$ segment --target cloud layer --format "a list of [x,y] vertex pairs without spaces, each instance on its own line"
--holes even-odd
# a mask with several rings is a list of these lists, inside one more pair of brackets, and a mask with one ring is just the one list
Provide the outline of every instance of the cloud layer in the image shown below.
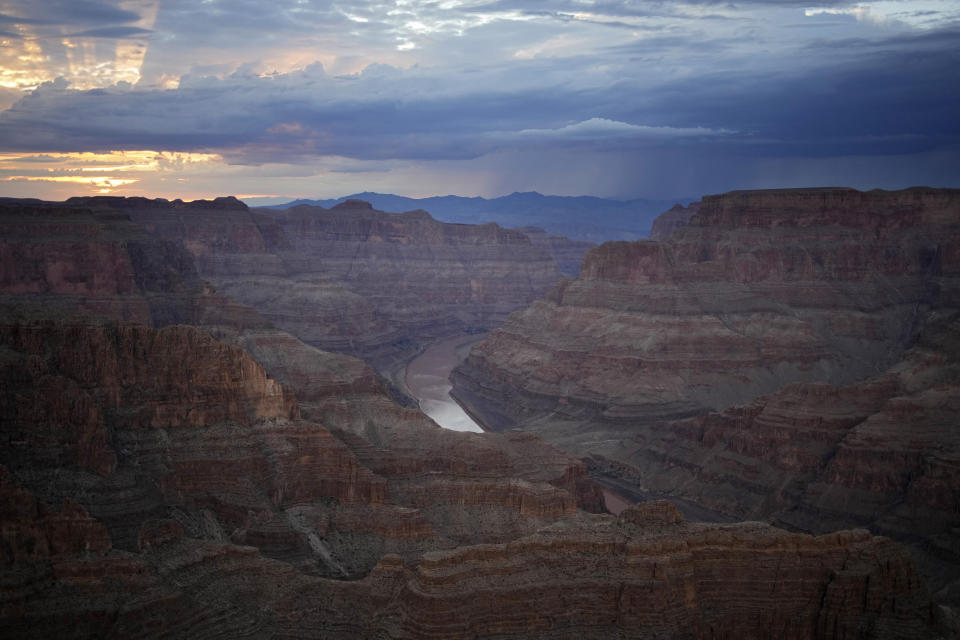
[[[525,161],[532,188],[543,188],[543,167],[575,167],[582,178],[584,158],[610,175],[628,171],[647,172],[655,160],[671,163],[677,177],[657,184],[672,193],[690,193],[741,166],[742,172],[727,179],[731,188],[751,181],[764,165],[784,167],[783,183],[848,158],[869,159],[879,186],[898,186],[897,167],[908,156],[914,164],[898,181],[925,176],[917,167],[930,162],[929,183],[951,179],[936,163],[960,157],[960,11],[950,2],[882,2],[869,5],[846,2],[655,2],[563,0],[336,2],[301,0],[199,3],[181,0],[112,3],[84,2],[0,2],[0,27],[27,48],[74,41],[94,58],[127,51],[139,65],[131,81],[65,73],[66,80],[47,79],[0,114],[0,151],[28,153],[134,150],[210,153],[238,166],[330,166],[330,158],[353,173],[388,173],[408,163],[422,181],[442,162],[485,173],[484,185],[499,184],[492,158],[509,167],[509,180],[521,180]],[[601,195],[664,195],[639,193],[646,181],[625,174],[615,185],[604,177]],[[850,161],[848,184],[863,185],[863,161]],[[104,69],[122,66],[117,58],[97,63]],[[57,57],[48,55],[45,67],[52,75]]]

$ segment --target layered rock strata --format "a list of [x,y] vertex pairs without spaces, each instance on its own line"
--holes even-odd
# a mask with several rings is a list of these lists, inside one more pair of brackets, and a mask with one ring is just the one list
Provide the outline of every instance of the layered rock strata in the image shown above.
[[597,245],[593,243],[580,240],[573,240],[566,237],[549,233],[539,227],[528,226],[516,228],[529,238],[534,245],[546,249],[553,257],[559,271],[570,277],[576,277],[579,272],[583,257],[588,250]]
[[501,323],[509,313],[541,296],[562,277],[558,264],[569,268],[571,251],[582,254],[584,243],[564,243],[561,237],[549,237],[534,243],[524,233],[491,225],[442,224],[423,211],[393,214],[377,211],[364,202],[351,200],[328,209],[303,205],[279,212],[268,210],[253,211],[232,197],[199,204],[175,201],[113,198],[75,198],[68,203],[97,210],[121,211],[149,231],[183,246],[194,258],[199,274],[224,294],[254,308],[277,327],[320,349],[358,356],[386,371],[415,354],[423,342],[460,332],[486,330]]
[[15,555],[3,558],[5,581],[2,622],[11,637],[242,637],[525,638],[721,637],[766,638],[931,638],[944,631],[902,549],[859,530],[815,538],[788,533],[754,523],[721,526],[687,525],[669,505],[652,503],[627,510],[619,517],[582,515],[507,544],[478,545],[424,554],[411,566],[395,555],[386,555],[362,580],[343,582],[309,576],[280,561],[268,559],[252,547],[184,537],[175,525],[134,554],[112,550],[103,528],[77,507],[48,508],[14,483],[0,467],[0,498],[4,505],[4,540]]
[[539,403],[569,414],[588,412],[612,421],[674,417],[741,404],[792,382],[815,381],[845,385],[897,362],[934,307],[960,307],[956,286],[958,267],[954,258],[958,194],[947,190],[917,190],[889,193],[862,193],[851,190],[800,190],[781,192],[746,192],[705,198],[699,214],[664,242],[606,243],[588,253],[579,278],[559,286],[544,299],[513,315],[505,325],[474,347],[459,376],[461,388],[501,385],[530,400],[503,404],[511,413]]
[[[4,322],[27,324],[58,321],[64,318],[95,324],[106,322],[132,322],[160,327],[178,324],[200,325],[209,333],[248,352],[269,371],[272,377],[295,388],[302,407],[352,389],[383,389],[374,371],[356,359],[319,351],[274,326],[254,309],[216,292],[209,283],[199,278],[193,256],[177,241],[163,240],[132,221],[127,213],[116,208],[155,208],[159,202],[141,198],[106,198],[106,205],[96,198],[97,208],[49,203],[29,204],[13,203],[0,208],[0,317]],[[225,202],[165,203],[192,211],[229,211],[235,200]]]
[[[545,637],[751,634],[773,624],[798,638],[861,636],[933,637],[941,621],[901,548],[862,532],[817,539],[751,524],[732,528],[685,524],[667,504],[630,510],[619,519],[586,512],[602,510],[602,495],[584,465],[528,434],[472,434],[442,430],[417,411],[396,405],[368,366],[347,356],[323,353],[277,330],[255,311],[220,295],[196,277],[191,254],[148,238],[124,215],[46,208],[15,219],[23,231],[16,241],[37,290],[20,292],[23,276],[5,278],[0,332],[0,533],[3,537],[0,627],[11,637]],[[77,243],[103,246],[133,278],[98,281],[102,261],[67,260],[60,247],[77,219],[90,225]],[[48,237],[30,237],[29,224],[45,224],[57,220]],[[671,602],[682,591],[682,608],[649,605]]]
[[454,392],[486,426],[525,429],[589,460],[595,471],[628,481],[641,490],[689,498],[713,510],[740,518],[762,518],[811,532],[861,525],[915,544],[926,570],[950,602],[958,596],[948,585],[960,576],[957,552],[958,456],[957,320],[960,237],[960,191],[931,189],[864,193],[845,189],[737,192],[704,198],[700,210],[662,242],[608,243],[588,253],[579,277],[512,317],[473,349],[466,363],[454,372]]
[[700,202],[694,202],[685,207],[679,203],[656,218],[653,222],[649,236],[651,240],[663,240],[670,236],[673,230],[687,225],[692,217],[699,211],[700,206]]

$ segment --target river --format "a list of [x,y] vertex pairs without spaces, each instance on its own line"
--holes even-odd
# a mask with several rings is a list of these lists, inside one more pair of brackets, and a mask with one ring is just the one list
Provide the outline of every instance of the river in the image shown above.
[[418,400],[420,409],[442,427],[452,430],[482,432],[481,427],[448,395],[452,387],[449,381],[449,376],[454,367],[465,358],[470,346],[483,338],[482,334],[476,335],[462,335],[433,343],[406,367],[404,380],[407,388],[413,397]]
[[[458,336],[433,343],[406,367],[404,378],[407,389],[419,403],[421,410],[442,427],[453,430],[481,432],[484,430],[448,395],[452,387],[449,381],[449,376],[454,367],[464,360],[471,346],[483,338],[483,334]],[[594,475],[594,479],[602,488],[607,509],[612,513],[618,514],[631,504],[659,498],[667,499],[677,506],[689,522],[733,522],[734,518],[706,508],[692,501],[640,491],[635,485],[610,477]]]

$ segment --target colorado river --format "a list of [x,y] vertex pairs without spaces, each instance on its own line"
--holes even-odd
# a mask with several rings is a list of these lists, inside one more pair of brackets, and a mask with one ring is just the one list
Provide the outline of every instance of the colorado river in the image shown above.
[[453,430],[482,432],[481,428],[470,417],[449,395],[452,386],[449,381],[449,376],[453,368],[462,361],[472,344],[482,339],[484,335],[463,335],[433,343],[407,366],[405,374],[405,383],[410,393],[418,400],[420,409],[442,427]]

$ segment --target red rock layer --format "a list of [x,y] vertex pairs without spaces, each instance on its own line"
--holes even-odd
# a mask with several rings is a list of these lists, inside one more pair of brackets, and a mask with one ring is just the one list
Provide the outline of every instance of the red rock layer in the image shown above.
[[960,562],[955,536],[960,524],[956,506],[960,503],[960,442],[955,427],[960,401],[960,324],[953,322],[925,337],[907,353],[903,361],[886,373],[849,386],[838,387],[822,383],[795,384],[746,405],[683,420],[640,426],[631,434],[633,447],[628,455],[598,455],[590,462],[596,471],[629,479],[650,490],[691,499],[712,509],[741,518],[761,518],[806,531],[823,532],[857,525],[913,544],[923,570],[944,601],[955,601]]
[[[708,197],[690,224],[663,242],[607,243],[588,253],[578,280],[558,286],[548,297],[519,312],[472,350],[467,366],[460,370],[460,388],[489,396],[495,411],[498,397],[512,388],[530,396],[531,407],[543,396],[616,419],[691,414],[703,408],[722,409],[798,381],[850,382],[895,362],[932,305],[960,306],[953,284],[958,273],[950,259],[959,235],[953,227],[960,196],[940,189],[865,195],[851,190],[802,190]],[[515,412],[523,402],[506,402],[504,412]]]
[[597,245],[593,243],[580,240],[572,240],[566,237],[547,233],[543,228],[528,226],[515,229],[527,236],[534,245],[546,249],[553,257],[559,271],[567,276],[576,277],[579,272],[583,257],[588,250]]
[[422,211],[394,214],[375,211],[365,202],[348,201],[329,210],[302,205],[283,212],[252,212],[236,200],[218,199],[222,206],[199,209],[193,203],[141,202],[126,208],[123,201],[91,199],[85,206],[107,206],[128,212],[132,219],[147,229],[183,245],[195,257],[200,274],[226,294],[257,309],[277,326],[320,348],[357,355],[386,367],[415,352],[417,341],[498,324],[510,312],[543,294],[561,278],[550,252],[533,243],[522,233],[492,225],[441,224]]
[[[304,412],[342,428],[357,426],[361,435],[350,442],[369,457],[372,466],[390,473],[401,450],[405,476],[397,482],[411,492],[394,491],[399,507],[413,514],[391,529],[384,482],[353,462],[352,454],[323,427],[247,420],[216,378],[237,367],[220,357],[231,349],[183,326],[157,332],[140,326],[99,327],[103,315],[84,315],[77,325],[11,325],[5,340],[19,357],[11,361],[10,376],[20,381],[7,426],[17,435],[36,427],[49,441],[38,449],[36,438],[14,436],[13,462],[24,451],[18,470],[41,474],[63,464],[108,476],[97,483],[90,508],[106,520],[125,548],[135,548],[141,535],[140,522],[163,521],[171,503],[187,510],[179,518],[188,533],[260,541],[276,555],[297,558],[296,548],[308,547],[309,536],[298,529],[302,515],[314,529],[338,536],[344,549],[355,546],[353,524],[361,521],[352,504],[381,524],[357,530],[376,533],[372,548],[430,531],[433,546],[453,529],[460,540],[472,539],[464,519],[447,522],[462,505],[451,503],[429,521],[409,504],[439,477],[493,497],[470,513],[493,508],[526,531],[535,525],[520,524],[518,494],[496,490],[504,478],[522,473],[532,484],[521,494],[526,502],[553,491],[557,504],[573,504],[565,489],[573,492],[575,503],[594,510],[602,509],[597,488],[587,477],[584,466],[536,441],[523,446],[524,456],[499,452],[497,467],[478,472],[489,460],[486,447],[466,434],[436,436],[438,429],[418,412],[402,410],[387,398],[383,384],[368,366],[353,358],[322,352],[274,328],[254,311],[212,292],[195,274],[190,254],[177,253],[169,243],[149,239],[123,214],[112,213],[108,207],[126,206],[123,199],[96,201],[97,211],[49,206],[8,216],[22,226],[18,241],[35,248],[35,263],[50,259],[50,244],[78,225],[89,225],[91,237],[123,253],[134,274],[134,287],[124,301],[138,301],[158,319],[180,318],[203,325],[206,332],[245,349],[274,377],[295,390]],[[38,296],[10,295],[4,314],[17,320],[36,321],[37,308],[62,308],[65,313],[83,313],[75,297],[51,291]],[[38,379],[24,363],[48,340],[89,354],[92,361],[70,353],[70,367],[51,357]],[[293,528],[288,515],[277,511],[329,497],[341,503],[334,520],[325,508],[298,515]],[[170,209],[201,215],[204,203],[167,203]],[[118,458],[150,472],[149,483],[122,466],[115,475]],[[73,265],[79,282],[97,278],[89,264]],[[372,551],[346,571],[363,570],[377,560]],[[47,406],[40,399],[54,388],[63,401]],[[217,215],[237,209],[229,203],[210,207]],[[77,477],[50,491],[67,494]],[[139,199],[133,203],[150,211],[159,203]],[[563,508],[543,511],[545,518],[564,512]],[[239,486],[231,479],[243,475],[252,478]],[[540,468],[533,465],[545,455],[552,460]],[[211,427],[200,431],[184,428],[196,423]],[[507,539],[494,531],[482,539]],[[107,348],[115,342],[123,348],[115,354]],[[247,429],[222,425],[240,421]],[[394,452],[379,448],[394,441]],[[142,381],[145,370],[155,377]]]
[[[661,507],[648,514],[627,510],[616,522],[608,517],[576,526],[552,529],[507,545],[490,545],[426,554],[399,597],[403,637],[440,638],[496,637],[615,637],[736,638],[900,637],[926,633],[926,622],[901,614],[901,606],[911,610],[918,602],[917,581],[902,550],[889,542],[871,538],[865,531],[846,532],[815,538],[786,533],[755,523],[722,526],[686,525],[676,512],[665,518]],[[545,574],[563,568],[563,577],[540,589]]]
[[[610,516],[577,517],[508,544],[487,544],[426,553],[410,566],[394,555],[386,555],[365,578],[348,583],[305,576],[286,563],[265,558],[253,548],[168,535],[134,555],[110,551],[108,547],[62,548],[50,555],[4,559],[5,588],[2,603],[4,630],[14,637],[206,637],[565,638],[671,637],[676,638],[931,638],[943,632],[902,548],[859,530],[815,538],[788,533],[755,523],[722,526],[686,524],[669,504],[653,503],[627,510],[618,520]],[[0,486],[0,501],[30,506],[30,494],[5,480]],[[30,518],[4,520],[4,534],[25,532]],[[70,511],[38,525],[47,536]]]
[[695,202],[685,207],[679,204],[674,205],[672,208],[658,216],[653,222],[649,236],[651,240],[663,240],[670,236],[673,230],[687,225],[694,214],[698,213],[700,206],[700,202]]
[[924,569],[947,602],[959,599],[953,583],[960,577],[958,530],[960,456],[954,425],[959,411],[957,324],[960,227],[960,191],[929,189],[863,193],[846,189],[737,192],[705,198],[698,214],[662,242],[608,243],[589,252],[579,278],[516,314],[472,350],[466,365],[454,371],[455,394],[488,425],[529,429],[569,452],[589,456],[594,470],[629,480],[639,489],[683,497],[737,518],[765,518],[812,532],[862,525],[915,544]]
[[[627,517],[621,527],[608,516],[588,516],[576,508],[600,510],[602,497],[581,463],[525,434],[473,434],[442,431],[418,412],[395,405],[369,369],[355,360],[318,351],[276,331],[253,311],[215,294],[193,276],[190,255],[144,238],[122,215],[45,211],[29,220],[93,216],[98,239],[126,247],[135,282],[131,294],[104,290],[103,324],[89,312],[58,323],[41,321],[44,307],[77,313],[83,296],[54,292],[7,295],[0,337],[0,453],[0,483],[4,589],[0,597],[0,626],[13,637],[416,637],[423,630],[445,637],[569,635],[618,636],[666,630],[669,636],[708,627],[732,635],[762,616],[734,567],[782,559],[749,549],[737,564],[715,564],[719,576],[705,581],[688,616],[663,625],[620,603],[631,565],[643,561],[619,550],[648,519],[673,543],[690,538],[663,505]],[[806,617],[818,601],[830,611],[825,628],[860,633],[873,627],[897,629],[902,637],[924,637],[933,632],[927,599],[911,578],[909,566],[880,540],[856,536],[836,546],[859,556],[885,558],[851,573],[832,547],[814,544],[802,563],[805,589],[828,595],[796,607],[786,594],[771,599]],[[190,317],[207,328],[173,326],[159,329],[119,322],[114,315],[140,300],[156,323]],[[723,559],[745,545],[723,530],[707,528],[709,544]],[[267,372],[280,370],[295,393],[309,399],[306,421],[290,393]],[[549,630],[529,613],[557,611],[557,595],[568,604]],[[444,585],[432,584],[442,554],[451,554]],[[670,561],[709,572],[712,560],[689,562],[682,551]],[[764,527],[749,543],[765,549],[773,531]],[[672,602],[673,586],[655,583],[655,597]],[[450,579],[455,563],[481,580]],[[238,348],[214,340],[211,333],[249,350],[266,368]],[[828,634],[802,626],[796,637],[824,637]],[[90,268],[79,265],[76,279],[90,281]],[[766,573],[756,592],[773,589]],[[199,209],[235,206],[214,202]],[[810,539],[795,535],[799,549]],[[491,589],[490,576],[503,576]]]

